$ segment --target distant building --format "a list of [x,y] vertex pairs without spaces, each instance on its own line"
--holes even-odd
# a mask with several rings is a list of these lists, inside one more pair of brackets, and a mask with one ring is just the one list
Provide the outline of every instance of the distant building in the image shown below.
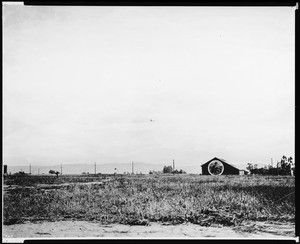
[[201,165],[203,175],[243,175],[245,174],[245,170],[238,169],[237,167],[232,165],[232,164],[227,163],[224,159],[220,159],[216,157],[214,157],[214,158],[205,163]]

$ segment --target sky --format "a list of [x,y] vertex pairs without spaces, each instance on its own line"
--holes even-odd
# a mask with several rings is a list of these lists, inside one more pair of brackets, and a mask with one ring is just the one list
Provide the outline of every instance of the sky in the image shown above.
[[290,7],[119,7],[24,6],[6,3],[3,7],[3,163],[10,165],[45,165],[63,163],[126,163],[130,162],[167,163],[175,159],[177,165],[199,165],[215,157],[223,158],[230,163],[245,167],[247,163],[269,164],[272,158],[275,163],[284,155],[294,157],[295,131],[295,87],[294,8]]

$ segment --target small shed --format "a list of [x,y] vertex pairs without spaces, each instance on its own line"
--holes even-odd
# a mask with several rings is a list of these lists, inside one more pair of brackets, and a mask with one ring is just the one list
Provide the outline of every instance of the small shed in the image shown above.
[[202,174],[205,175],[243,175],[244,173],[244,171],[239,169],[231,164],[227,163],[224,159],[219,159],[221,158],[214,157],[214,158],[205,163],[201,165],[202,169]]

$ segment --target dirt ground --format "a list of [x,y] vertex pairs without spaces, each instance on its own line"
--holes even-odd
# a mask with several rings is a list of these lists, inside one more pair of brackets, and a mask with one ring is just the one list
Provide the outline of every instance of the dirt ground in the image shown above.
[[291,238],[295,238],[295,227],[293,224],[267,223],[260,222],[250,223],[242,227],[234,228],[217,226],[211,227],[204,227],[193,224],[169,225],[164,225],[156,223],[151,223],[150,226],[133,226],[116,224],[108,225],[102,225],[96,222],[78,221],[61,221],[59,222],[42,222],[32,223],[30,222],[21,224],[9,225],[4,225],[2,237],[5,243],[5,238],[81,238],[161,238],[243,238],[274,238],[278,239]]

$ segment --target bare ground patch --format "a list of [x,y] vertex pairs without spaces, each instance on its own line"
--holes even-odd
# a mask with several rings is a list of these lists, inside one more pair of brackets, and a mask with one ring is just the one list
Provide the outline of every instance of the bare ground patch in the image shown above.
[[233,238],[291,238],[295,236],[295,228],[293,224],[274,223],[258,222],[245,224],[244,226],[234,227],[211,226],[207,227],[189,223],[176,225],[165,225],[158,223],[151,223],[147,226],[135,226],[116,224],[103,225],[96,222],[80,221],[57,221],[55,222],[35,222],[37,223],[27,222],[22,224],[8,225],[3,225],[3,238],[58,238],[62,237],[73,238],[83,237],[90,238],[108,238],[112,237],[133,238],[137,237],[148,238]]

